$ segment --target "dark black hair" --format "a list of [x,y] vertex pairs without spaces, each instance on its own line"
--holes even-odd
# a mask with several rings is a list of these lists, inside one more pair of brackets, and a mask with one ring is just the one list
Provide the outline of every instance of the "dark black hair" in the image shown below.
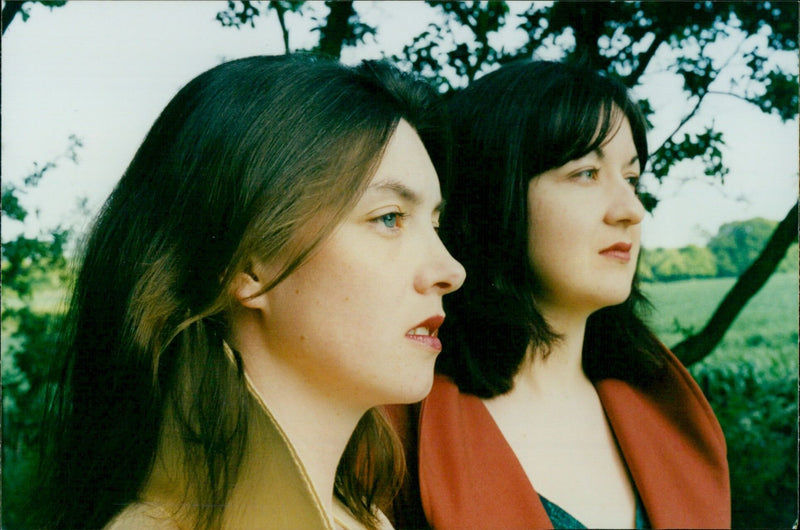
[[[444,188],[448,203],[441,220],[440,236],[452,255],[464,265],[468,275],[461,289],[444,298],[447,322],[440,331],[444,349],[437,362],[437,371],[450,376],[462,391],[486,398],[507,392],[529,346],[546,355],[557,336],[549,327],[533,301],[536,281],[529,262],[528,245],[527,189],[530,179],[593,151],[615,132],[623,116],[630,122],[641,171],[647,162],[646,121],[621,82],[581,66],[549,61],[525,61],[507,65],[479,79],[451,98],[449,105],[455,149],[453,171]],[[583,364],[589,378],[617,377],[638,383],[655,374],[661,365],[659,344],[635,312],[647,305],[634,280],[632,295],[623,304],[599,310],[588,318],[584,347]]]
[[[99,528],[135,499],[151,471],[165,417],[176,423],[184,447],[197,527],[218,527],[247,445],[247,419],[253,400],[249,398],[240,357],[233,367],[224,351],[231,282],[253,259],[278,265],[270,285],[275,285],[297,268],[355,205],[371,178],[398,123],[404,118],[416,129],[435,163],[446,158],[436,91],[383,63],[372,62],[353,68],[306,55],[244,58],[217,66],[195,78],[180,90],[160,115],[104,207],[90,233],[66,321],[61,378],[50,405],[34,514],[40,527]],[[359,423],[337,471],[335,493],[364,524],[374,524],[373,501],[396,491],[402,468],[401,451],[380,413],[373,409]]]

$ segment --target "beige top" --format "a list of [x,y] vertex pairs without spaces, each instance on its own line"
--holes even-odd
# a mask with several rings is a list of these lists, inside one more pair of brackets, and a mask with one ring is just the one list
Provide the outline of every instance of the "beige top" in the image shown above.
[[[178,522],[167,512],[157,504],[141,502],[130,505],[105,527],[109,530],[181,530]],[[365,527],[355,519],[346,507],[336,500],[333,507],[335,526],[336,530],[361,530]],[[384,514],[378,510],[379,526],[380,530],[392,530],[393,526]],[[264,528],[264,525],[258,525],[259,528]]]
[[[243,458],[237,483],[231,493],[223,516],[222,527],[234,529],[292,529],[360,530],[365,527],[338,501],[334,502],[333,520],[326,512],[304,466],[286,435],[276,421],[248,378],[246,378],[251,401],[249,420],[247,452]],[[106,526],[107,530],[189,530],[193,525],[185,500],[186,481],[181,479],[181,459],[172,440],[179,435],[176,429],[170,429],[171,422],[165,421],[155,465],[141,494],[139,501],[128,506]],[[392,525],[383,513],[378,513],[381,529],[391,529]]]

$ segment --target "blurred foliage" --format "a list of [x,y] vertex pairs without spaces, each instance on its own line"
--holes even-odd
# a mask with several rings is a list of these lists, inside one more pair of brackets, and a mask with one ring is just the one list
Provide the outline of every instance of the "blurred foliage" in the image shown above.
[[[525,3],[518,16],[511,18],[509,2],[455,2],[430,0],[425,2],[441,20],[432,22],[397,54],[387,58],[431,81],[443,94],[455,90],[503,64],[520,59],[556,55],[567,61],[578,61],[618,77],[631,88],[647,84],[650,74],[671,73],[680,78],[688,106],[684,116],[678,116],[672,133],[652,149],[650,160],[651,173],[660,183],[677,164],[697,160],[705,178],[723,185],[728,169],[723,158],[724,136],[713,123],[705,125],[702,133],[684,130],[709,96],[738,98],[749,102],[765,112],[786,121],[798,116],[798,80],[796,70],[787,71],[773,56],[777,52],[797,50],[798,4],[786,1],[776,2],[594,2],[570,1]],[[276,12],[280,23],[286,51],[301,51],[289,48],[289,28],[285,17],[289,14],[312,18],[320,35],[319,43],[308,49],[340,58],[341,50],[364,43],[366,35],[377,38],[376,29],[363,23],[358,15],[359,2],[324,2],[328,15],[306,2],[266,1],[231,2],[216,17],[224,27],[256,26],[257,20]],[[514,30],[514,46],[497,45],[500,32]],[[652,192],[643,193],[643,203],[651,212],[659,200]],[[640,103],[649,121],[656,111],[646,98]],[[651,67],[658,52],[671,58]],[[734,46],[720,46],[733,40]]]
[[[798,446],[797,365],[769,358],[766,363],[748,352],[747,358],[718,361],[712,364],[701,363],[693,367],[692,373],[709,399],[726,436],[730,466],[734,528],[790,528],[796,519],[797,507],[798,476],[796,471]],[[764,340],[760,335],[753,335],[752,346]]]
[[32,4],[41,4],[52,9],[66,5],[66,0],[17,0],[15,1],[7,1],[3,3],[2,16],[2,33],[4,34],[6,30],[17,15],[20,15],[22,22],[26,22],[30,18],[29,7]]
[[720,276],[738,276],[757,258],[766,242],[774,231],[778,223],[761,218],[757,218],[746,221],[737,221],[724,224],[715,236],[709,240],[708,247],[716,258]]
[[[682,78],[684,92],[691,107],[676,125],[673,133],[652,150],[650,164],[652,173],[658,181],[665,179],[676,164],[690,160],[697,160],[704,169],[704,175],[722,183],[728,171],[723,159],[724,135],[712,124],[700,133],[677,134],[695,115],[709,94],[740,98],[752,103],[765,112],[775,114],[785,121],[797,117],[798,81],[796,72],[785,72],[769,58],[774,51],[797,51],[797,2],[576,2],[532,3],[523,14],[519,28],[527,36],[521,45],[513,49],[492,47],[489,41],[505,24],[508,13],[507,2],[441,2],[429,1],[429,5],[444,13],[446,23],[430,26],[392,59],[429,78],[444,92],[466,85],[480,74],[510,61],[543,55],[548,48],[559,47],[564,60],[581,62],[619,77],[631,88],[647,82],[648,67],[658,51],[668,50],[673,58],[666,69]],[[741,42],[728,56],[720,56],[718,43],[733,36]],[[735,66],[741,69],[735,84],[729,84],[724,74]],[[655,207],[658,198],[648,193],[644,202],[649,212]],[[641,101],[645,114],[649,117],[655,112],[647,99]]]
[[361,21],[357,15],[352,1],[327,1],[323,3],[328,9],[327,17],[320,17],[306,7],[306,2],[286,1],[237,1],[229,0],[226,9],[217,14],[216,19],[225,27],[234,27],[238,29],[246,25],[255,28],[257,19],[274,12],[280,24],[285,53],[300,51],[291,49],[289,35],[290,31],[287,22],[287,15],[310,16],[316,24],[312,30],[320,34],[318,45],[306,51],[311,51],[338,59],[343,48],[355,46],[363,42],[366,37],[375,35],[375,28]]
[[720,183],[724,185],[724,180],[729,170],[723,163],[723,157],[721,149],[724,144],[722,133],[717,132],[710,128],[706,128],[704,132],[697,134],[684,134],[681,139],[674,139],[675,137],[665,140],[656,152],[657,156],[652,156],[650,170],[657,180],[661,181],[668,176],[671,168],[675,165],[676,161],[681,161],[697,159],[702,162],[705,176],[719,179]]
[[[743,273],[761,253],[778,225],[778,221],[755,218],[749,220],[727,223],[721,226],[717,234],[710,239],[706,247],[691,245],[681,248],[667,248],[643,249],[639,267],[639,278],[645,281],[667,282],[692,278],[736,277]],[[798,245],[795,241],[787,250],[775,271],[780,272],[796,271],[798,260]]]
[[691,245],[678,249],[671,248],[667,249],[643,250],[639,268],[639,277],[646,281],[671,281],[690,278],[708,278],[717,276],[717,266],[713,255],[707,248]]
[[[2,242],[2,361],[3,415],[2,428],[3,474],[3,528],[20,527],[21,505],[25,488],[36,463],[36,455],[46,388],[54,380],[52,361],[55,356],[61,315],[58,302],[39,305],[43,293],[52,292],[60,299],[68,282],[66,249],[73,233],[70,229],[58,225],[31,236],[22,231],[15,237]],[[32,172],[25,177],[20,185],[4,182],[2,186],[2,223],[20,229],[30,214],[24,205],[26,193],[37,186],[45,175],[65,159],[77,164],[77,151],[82,145],[82,141],[73,134],[64,153],[42,165],[35,163]]]
[[[54,270],[63,269],[65,264],[65,248],[70,235],[70,230],[59,226],[30,238],[23,233],[13,239],[2,243],[2,284],[3,294],[14,293],[23,298],[30,297],[31,289],[37,282],[33,279]],[[42,165],[35,162],[32,172],[23,179],[21,186],[6,182],[2,183],[1,204],[3,222],[22,227],[29,215],[28,210],[23,205],[23,197],[28,189],[35,188],[47,172],[57,167],[60,160],[65,159],[77,164],[77,150],[82,147],[82,140],[71,134],[66,151],[54,159]],[[14,315],[14,311],[4,305],[3,320]]]

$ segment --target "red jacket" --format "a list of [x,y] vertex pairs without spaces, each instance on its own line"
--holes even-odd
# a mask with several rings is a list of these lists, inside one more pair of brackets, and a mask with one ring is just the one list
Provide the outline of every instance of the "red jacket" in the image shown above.
[[[482,401],[475,396],[464,394],[446,377],[437,375],[430,396],[420,405],[390,407],[388,411],[406,446],[409,472],[404,489],[396,500],[392,516],[397,527],[419,528],[428,524],[438,529],[553,528],[536,492]],[[731,524],[730,488],[725,440],[719,424],[702,392],[686,370],[671,352],[667,352],[667,373],[660,381],[642,389],[616,379],[601,380],[595,386],[624,458],[653,528],[729,528]]]

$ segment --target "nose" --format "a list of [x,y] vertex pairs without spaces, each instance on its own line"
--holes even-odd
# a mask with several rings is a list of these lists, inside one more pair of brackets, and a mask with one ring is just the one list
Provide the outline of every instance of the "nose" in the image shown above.
[[626,179],[621,177],[612,181],[611,188],[609,194],[609,201],[605,216],[605,222],[611,224],[638,225],[642,220],[645,213],[644,207],[634,189]]
[[465,280],[466,272],[462,264],[451,256],[437,235],[433,232],[433,239],[423,258],[423,263],[419,268],[414,280],[414,287],[417,292],[424,294],[435,292],[441,296],[459,289]]

